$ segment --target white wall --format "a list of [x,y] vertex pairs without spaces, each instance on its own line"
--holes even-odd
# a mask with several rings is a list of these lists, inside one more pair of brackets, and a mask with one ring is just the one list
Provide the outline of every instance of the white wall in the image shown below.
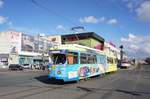
[[[49,36],[46,38],[50,41],[51,41],[55,43],[62,44],[61,41],[61,36],[59,35],[52,35],[54,36]],[[56,39],[55,40],[55,41],[52,40]]]

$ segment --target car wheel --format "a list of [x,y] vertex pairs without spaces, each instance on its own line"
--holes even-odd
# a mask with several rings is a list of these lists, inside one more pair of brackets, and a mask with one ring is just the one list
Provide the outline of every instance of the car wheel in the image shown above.
[[19,70],[23,70],[23,67],[19,67]]

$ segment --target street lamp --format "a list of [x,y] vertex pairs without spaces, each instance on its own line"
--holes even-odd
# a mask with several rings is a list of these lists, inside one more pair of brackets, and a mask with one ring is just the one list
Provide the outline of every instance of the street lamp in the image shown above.
[[120,67],[122,65],[123,55],[123,45],[120,45],[119,49],[120,47]]

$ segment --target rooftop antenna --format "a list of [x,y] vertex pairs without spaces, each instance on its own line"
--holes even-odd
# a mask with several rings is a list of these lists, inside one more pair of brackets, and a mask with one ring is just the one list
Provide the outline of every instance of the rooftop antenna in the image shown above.
[[[71,30],[74,31],[76,32],[74,33],[80,33],[85,31],[84,27],[82,26],[78,26],[76,27],[72,27]],[[78,35],[75,34],[76,39],[79,41]]]
[[85,30],[83,26],[78,26],[76,27],[72,27],[71,30],[74,31],[75,31],[75,33],[85,32]]

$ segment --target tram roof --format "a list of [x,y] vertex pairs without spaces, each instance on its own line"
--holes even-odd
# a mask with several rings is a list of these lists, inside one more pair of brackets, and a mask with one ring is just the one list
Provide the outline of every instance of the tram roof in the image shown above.
[[64,45],[59,45],[55,46],[49,50],[66,50],[77,51],[86,52],[90,51],[96,53],[103,53],[104,55],[104,51],[103,51],[96,49],[85,46],[77,44],[62,44]]

